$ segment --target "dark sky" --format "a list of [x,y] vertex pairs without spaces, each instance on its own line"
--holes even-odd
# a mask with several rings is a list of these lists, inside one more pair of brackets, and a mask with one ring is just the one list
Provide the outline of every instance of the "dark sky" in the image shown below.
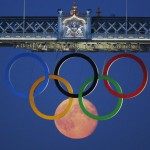
[[[87,138],[80,140],[76,140],[70,139],[60,134],[56,128],[53,121],[44,120],[35,115],[31,109],[29,104],[29,100],[14,95],[8,88],[5,82],[4,77],[6,66],[13,56],[26,52],[30,52],[25,49],[19,49],[0,47],[0,94],[0,150],[57,150],[61,149],[72,150],[82,149],[91,150],[139,150],[146,150],[150,149],[149,141],[150,137],[150,84],[148,83],[144,91],[136,97],[131,99],[125,99],[122,107],[119,113],[112,119],[105,121],[99,121],[98,126],[93,134]],[[130,59],[121,59],[114,64],[110,70],[109,76],[119,83],[125,93],[133,92],[140,85],[142,78],[142,70],[136,62]],[[11,72],[11,78],[12,82],[17,89],[21,91],[28,92],[32,83],[40,77],[44,75],[42,67],[37,61],[31,58],[23,58],[14,65]],[[84,81],[93,75],[92,69],[87,62],[79,58],[75,58],[66,62],[63,66],[60,72],[60,75],[70,82],[75,92],[77,92]],[[26,14],[29,16],[56,16],[58,7],[68,11],[69,11],[72,5],[73,1],[65,0],[57,1],[43,0],[26,0]],[[94,16],[97,6],[100,6],[104,16],[108,16],[112,14],[116,14],[116,16],[125,16],[125,0],[118,0],[114,1],[110,0],[105,1],[91,0],[81,0],[77,2],[80,11],[84,11],[88,8],[92,9]],[[42,94],[35,98],[37,106],[42,112],[52,115],[59,103],[68,98],[59,91],[55,85],[53,80],[50,80],[49,86],[47,88]],[[104,115],[109,113],[116,106],[117,98],[109,93],[101,80],[96,89],[85,98],[92,102],[96,107],[99,114]],[[0,11],[0,16],[22,16],[23,12],[23,0],[1,0]],[[150,16],[149,8],[150,4],[150,0],[128,0],[128,12],[129,16],[141,16],[146,17]],[[90,53],[85,52],[84,54],[90,57],[96,63],[100,74],[102,71],[104,61],[108,61],[112,57],[120,53],[108,53],[104,52]],[[51,74],[53,71],[56,59],[56,52],[51,53],[35,53],[39,56],[47,63]],[[146,53],[131,53],[142,59],[146,66],[149,73],[150,70],[150,52]],[[69,53],[59,53],[57,61],[64,56]]]

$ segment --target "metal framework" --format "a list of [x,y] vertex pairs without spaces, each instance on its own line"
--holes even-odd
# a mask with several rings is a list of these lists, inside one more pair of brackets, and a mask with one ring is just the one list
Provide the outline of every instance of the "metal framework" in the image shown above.
[[[126,50],[133,51],[148,51],[150,44],[150,18],[140,17],[129,17],[126,23],[126,17],[92,17],[86,16],[90,18],[91,26],[88,30],[86,34],[88,34],[87,39],[74,38],[68,39],[64,39],[59,37],[59,21],[62,16],[56,17],[26,17],[24,22],[23,17],[0,17],[0,46],[8,46],[21,47],[29,49],[35,51],[57,51],[55,50],[64,51],[77,51],[75,50],[84,51],[98,51],[102,50],[115,51],[122,51]],[[90,28],[90,33],[89,31]]]
[[[142,38],[143,39],[145,38],[146,39],[150,37],[150,18],[142,17],[143,18],[137,17],[129,17],[128,20],[127,24],[126,22],[126,18],[124,17],[107,17],[99,18],[93,17],[92,22],[92,26],[93,38],[96,40],[106,37],[107,39],[110,35],[111,36],[115,38],[119,38],[140,39]],[[101,35],[103,36],[100,36]]]
[[[51,35],[55,38],[57,38],[57,24],[58,20],[57,17],[26,17],[25,21],[25,25],[24,22],[24,21],[22,17],[0,17],[0,37],[3,38],[17,38],[19,36],[26,38],[30,38],[27,36],[36,37],[38,35]],[[22,25],[24,24],[24,26]],[[23,34],[24,32],[24,36]]]

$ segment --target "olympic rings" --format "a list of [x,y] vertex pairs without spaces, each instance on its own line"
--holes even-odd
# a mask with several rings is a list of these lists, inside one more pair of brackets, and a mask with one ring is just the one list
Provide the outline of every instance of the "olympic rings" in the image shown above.
[[[37,86],[44,80],[45,80],[45,77],[44,76],[40,78],[32,85],[29,96],[30,105],[35,114],[44,119],[49,120],[53,120],[61,118],[67,113],[72,105],[73,100],[74,99],[70,97],[69,100],[68,104],[64,111],[59,114],[58,114],[54,116],[49,116],[42,113],[38,110],[35,104],[34,99],[34,92]],[[58,80],[62,82],[67,88],[70,94],[71,93],[72,95],[73,91],[71,85],[64,79],[58,76],[54,75],[49,75],[49,78],[52,79]]]
[[134,59],[141,67],[143,72],[143,80],[140,86],[135,92],[128,94],[122,94],[121,92],[121,94],[114,91],[111,87],[108,81],[105,80],[104,82],[106,87],[114,96],[122,98],[132,98],[138,95],[143,91],[146,86],[148,79],[148,73],[145,65],[141,59],[133,55],[129,54],[120,54],[110,59],[107,63],[104,68],[104,72],[103,75],[108,76],[108,73],[111,66],[114,62],[121,58],[124,58],[125,57]]
[[[77,53],[72,53],[74,54],[70,54],[64,57],[60,60],[56,66],[54,73],[56,75],[60,74],[59,73],[59,71],[63,63],[67,60],[73,57],[80,57],[84,59],[89,62],[93,69],[94,73],[94,78],[93,82],[89,88],[89,89],[84,92],[83,91],[83,96],[85,96],[92,92],[96,85],[97,85],[98,77],[98,70],[96,64],[87,56],[83,54]],[[78,94],[73,94],[69,93],[62,88],[59,82],[60,81],[55,80],[55,83],[58,89],[65,95],[69,97],[76,98],[78,98]]]
[[[145,65],[141,59],[133,55],[129,54],[120,54],[110,59],[105,65],[103,75],[98,75],[98,71],[97,67],[93,61],[87,56],[83,54],[77,53],[70,54],[64,57],[60,60],[56,66],[54,71],[54,75],[49,75],[49,71],[47,66],[42,60],[40,57],[34,54],[29,53],[25,53],[16,56],[9,62],[6,69],[5,76],[6,82],[10,90],[15,94],[22,97],[26,98],[28,97],[28,93],[19,92],[15,90],[15,89],[11,83],[10,78],[10,72],[12,67],[17,60],[23,57],[31,57],[37,59],[42,65],[44,69],[45,76],[42,77],[37,80],[32,86],[29,93],[29,99],[30,105],[35,114],[44,119],[49,120],[53,120],[58,119],[62,117],[68,112],[72,105],[73,99],[74,98],[79,98],[79,104],[83,112],[88,116],[96,120],[106,120],[110,119],[116,115],[118,113],[122,106],[123,102],[123,98],[132,98],[140,94],[144,89],[147,83],[148,79],[148,73]],[[120,59],[122,58],[131,58],[135,60],[140,66],[142,68],[143,74],[143,78],[142,82],[140,86],[135,92],[128,94],[123,94],[120,86],[116,81],[109,77],[108,78],[108,73],[111,66],[116,60]],[[118,97],[118,102],[114,110],[107,115],[103,116],[97,116],[89,112],[84,106],[82,99],[82,97],[87,95],[92,92],[95,88],[98,82],[98,80],[100,80],[103,79],[106,87],[110,92],[111,93],[117,97]],[[89,79],[84,82],[80,89],[79,94],[73,94],[73,90],[71,86],[68,81],[67,81],[63,78],[59,76],[58,76],[60,68],[64,62],[73,57],[80,57],[84,59],[89,62],[93,69],[94,73],[94,77],[89,78]],[[67,107],[59,114],[53,116],[47,115],[39,111],[35,104],[34,99],[34,97],[44,91],[47,86],[49,79],[54,79],[56,85],[60,91],[64,94],[69,97],[69,101]],[[37,86],[43,81],[45,86],[40,89],[36,90]],[[66,91],[61,87],[60,82],[61,82],[66,86],[68,91]],[[116,93],[111,87],[109,83],[110,81],[115,87],[117,91]],[[84,91],[89,84],[89,83],[93,82],[92,83],[88,90]]]
[[[79,92],[79,104],[83,112],[89,117],[96,120],[106,120],[110,119],[116,115],[118,113],[122,106],[123,100],[122,98],[118,98],[118,102],[116,107],[112,112],[105,116],[97,116],[89,112],[84,106],[82,99],[83,95],[82,97],[82,93],[88,84],[94,80],[93,76],[92,78],[90,78],[84,82],[84,83],[81,87],[80,91]],[[122,93],[122,90],[118,83],[114,80],[107,76],[99,75],[98,78],[99,80],[104,79],[102,80],[107,80],[113,84],[119,93]]]
[[19,59],[23,57],[31,57],[39,61],[41,64],[43,66],[46,79],[44,82],[44,86],[41,86],[41,88],[37,89],[35,93],[35,95],[37,95],[43,92],[47,86],[49,81],[48,74],[49,76],[49,70],[47,66],[42,59],[38,56],[34,54],[30,53],[22,53],[24,54],[20,54],[11,59],[6,68],[5,77],[6,82],[10,90],[11,91],[16,95],[24,98],[28,98],[29,93],[28,95],[28,93],[24,93],[16,90],[13,86],[10,80],[10,72],[12,68],[12,67],[15,63]]

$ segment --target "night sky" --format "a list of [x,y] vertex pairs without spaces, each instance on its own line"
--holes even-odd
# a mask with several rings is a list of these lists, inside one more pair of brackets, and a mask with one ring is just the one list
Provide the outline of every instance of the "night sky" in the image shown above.
[[[78,140],[70,139],[62,135],[56,128],[53,121],[44,120],[35,115],[30,106],[28,98],[27,99],[16,96],[9,90],[5,82],[5,70],[8,63],[15,56],[22,53],[30,53],[30,50],[8,47],[1,47],[0,50],[0,126],[0,150],[57,150],[61,149],[72,150],[79,150],[83,149],[90,150],[146,150],[150,149],[149,141],[150,137],[150,85],[149,80],[144,91],[139,95],[131,99],[125,99],[122,107],[118,114],[112,119],[105,121],[99,121],[98,125],[94,133],[90,136],[84,139]],[[131,59],[121,59],[113,64],[108,75],[118,82],[122,88],[123,92],[127,93],[135,91],[142,81],[142,71],[138,64]],[[44,75],[43,69],[40,63],[31,58],[24,58],[16,62],[11,71],[11,80],[17,90],[26,92],[28,93],[32,84],[40,77]],[[61,68],[60,75],[70,82],[75,93],[78,93],[81,86],[89,77],[93,76],[93,71],[90,65],[84,60],[79,58],[75,58],[67,61]],[[26,16],[57,16],[57,9],[61,8],[67,12],[71,9],[73,2],[72,0],[51,1],[49,0],[26,0]],[[103,16],[109,16],[113,14],[117,16],[125,16],[125,0],[118,0],[114,1],[110,0],[105,1],[91,0],[92,1],[82,0],[77,2],[79,10],[84,12],[88,8],[92,9],[92,15],[95,16],[96,9],[100,5]],[[36,106],[43,112],[52,115],[55,111],[56,108],[63,100],[68,98],[59,91],[55,85],[54,80],[50,80],[49,85],[43,93],[35,98]],[[92,102],[96,107],[100,115],[105,115],[114,109],[117,103],[117,98],[109,93],[102,80],[100,80],[95,90],[85,98]],[[0,11],[0,16],[23,16],[23,0],[1,0]],[[128,12],[129,16],[149,17],[150,13],[149,8],[150,4],[150,0],[128,0]],[[107,62],[108,60],[119,53],[95,52],[97,53],[84,52],[84,54],[90,57],[97,65],[100,74],[101,72],[105,61]],[[65,53],[60,52],[56,60],[56,52],[40,53],[35,53],[43,59],[47,64],[52,75],[55,65],[62,57],[71,53],[63,52]],[[150,52],[145,53],[131,53],[142,59],[146,66],[149,73],[150,71]]]

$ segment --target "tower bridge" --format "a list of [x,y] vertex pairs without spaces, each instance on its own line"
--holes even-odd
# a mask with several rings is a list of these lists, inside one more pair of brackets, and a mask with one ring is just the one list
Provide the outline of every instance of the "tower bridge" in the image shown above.
[[58,11],[58,16],[46,17],[36,17],[26,16],[25,18],[21,17],[0,17],[0,46],[12,46],[18,48],[25,48],[29,49],[33,51],[41,51],[45,52],[50,51],[98,51],[104,50],[113,51],[124,51],[126,50],[135,52],[138,51],[148,51],[150,46],[150,17],[104,17],[99,15],[97,16],[91,16],[91,10],[88,10],[84,13],[79,13],[77,10],[76,2],[69,14],[60,9]]

